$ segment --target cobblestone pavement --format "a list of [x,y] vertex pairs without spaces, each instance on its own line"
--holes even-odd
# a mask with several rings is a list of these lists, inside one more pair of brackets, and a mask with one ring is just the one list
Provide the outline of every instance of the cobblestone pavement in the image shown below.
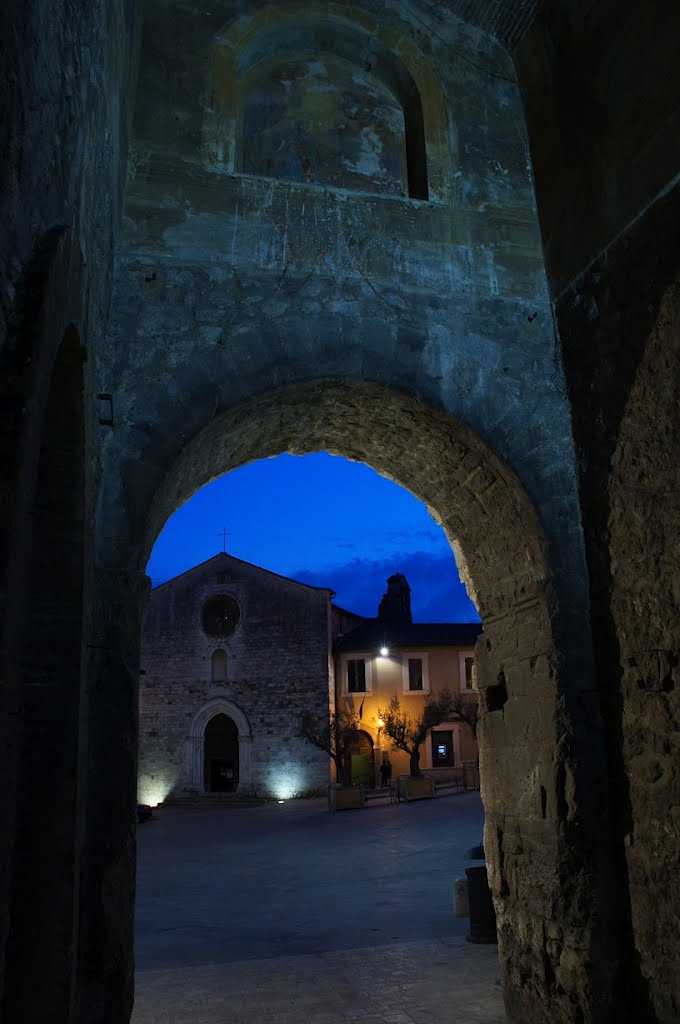
[[461,939],[417,942],[313,955],[273,958],[189,968],[143,972],[139,980],[139,992],[132,1024],[505,1024],[499,985],[496,947],[471,945]]
[[137,981],[133,1024],[445,1024],[503,1024],[503,1014],[496,947],[467,944],[468,922],[452,914],[452,882],[464,873],[466,849],[480,841],[483,813],[478,794],[467,793],[429,801],[329,814],[320,800],[235,810],[160,811],[158,820],[138,829]]

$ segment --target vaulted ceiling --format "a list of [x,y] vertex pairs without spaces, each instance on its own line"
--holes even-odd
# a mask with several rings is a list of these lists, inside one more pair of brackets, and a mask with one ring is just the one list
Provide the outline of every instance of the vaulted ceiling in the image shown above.
[[511,52],[527,30],[543,0],[444,0],[445,5],[459,17],[494,36]]

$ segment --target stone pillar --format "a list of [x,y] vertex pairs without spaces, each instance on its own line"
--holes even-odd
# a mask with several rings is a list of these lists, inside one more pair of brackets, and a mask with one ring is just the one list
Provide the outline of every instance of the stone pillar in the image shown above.
[[145,575],[138,571],[98,569],[94,575],[92,639],[87,666],[87,713],[89,738],[87,812],[85,842],[85,866],[82,890],[83,903],[79,957],[82,996],[78,1015],[82,1024],[122,1024],[130,1018],[133,1000],[133,931],[136,855],[136,811],[139,655],[142,617],[150,583]]
[[490,883],[496,909],[504,997],[509,1020],[525,1024],[613,1023],[616,995],[611,988],[616,967],[610,923],[611,886],[606,775],[604,770],[602,729],[589,672],[579,652],[588,622],[567,641],[561,640],[554,606],[539,589],[530,594],[526,586],[521,600],[500,593],[495,613],[484,615],[484,633],[476,645],[481,714],[479,728],[482,794],[486,811],[484,842]]

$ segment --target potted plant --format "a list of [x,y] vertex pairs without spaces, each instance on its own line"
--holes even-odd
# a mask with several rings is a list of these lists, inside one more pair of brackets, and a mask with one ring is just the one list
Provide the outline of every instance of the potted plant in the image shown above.
[[398,777],[398,791],[400,799],[411,800],[428,798],[435,796],[433,779],[422,774],[420,767],[420,748],[431,729],[454,716],[454,700],[452,692],[445,686],[437,696],[427,695],[422,713],[418,719],[413,720],[402,707],[396,694],[386,709],[379,709],[378,714],[384,723],[383,730],[391,742],[393,749],[401,750],[409,755],[410,775]]
[[328,797],[329,811],[363,807],[366,803],[363,787],[348,785],[345,768],[345,758],[359,732],[359,723],[354,710],[340,709],[330,713],[328,720],[320,720],[308,711],[303,713],[301,717],[299,735],[310,743],[328,754],[335,765],[336,783],[331,783],[328,788]]

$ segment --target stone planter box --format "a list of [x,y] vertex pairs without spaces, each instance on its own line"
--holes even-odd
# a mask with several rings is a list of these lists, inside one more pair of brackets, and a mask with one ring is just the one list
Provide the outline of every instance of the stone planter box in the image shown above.
[[404,775],[397,778],[399,800],[411,801],[415,800],[433,798],[435,795],[434,780],[427,776],[418,776]]
[[364,788],[360,786],[342,786],[338,784],[331,784],[328,789],[328,805],[330,811],[337,811],[347,809],[354,809],[361,808],[366,806],[366,800]]
[[465,762],[463,765],[463,781],[465,790],[480,790],[480,782],[479,767],[473,763]]

